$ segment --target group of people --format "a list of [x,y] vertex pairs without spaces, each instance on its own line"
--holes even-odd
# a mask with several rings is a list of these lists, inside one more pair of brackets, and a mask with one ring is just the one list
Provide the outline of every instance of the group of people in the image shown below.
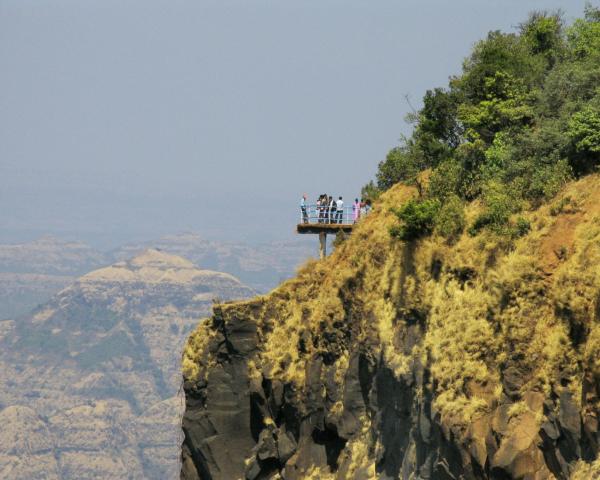
[[326,194],[321,194],[317,200],[316,207],[318,219],[318,223],[334,223],[339,224],[343,223],[344,203],[341,195],[336,201],[333,197]]
[[[316,218],[318,223],[333,224],[341,224],[350,219],[344,219],[344,203],[341,195],[336,201],[332,196],[325,194],[321,194],[318,198],[316,204],[314,217],[307,202],[307,195],[305,194],[301,197],[300,206],[302,217],[302,221],[306,224],[310,223],[310,219]],[[371,204],[370,200],[365,200],[356,198],[352,206],[352,222],[355,223],[363,216],[367,215],[371,208]]]

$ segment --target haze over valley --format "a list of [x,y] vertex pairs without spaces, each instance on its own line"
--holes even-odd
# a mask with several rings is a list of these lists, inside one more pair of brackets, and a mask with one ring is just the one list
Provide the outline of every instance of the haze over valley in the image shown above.
[[0,480],[529,480],[600,480],[600,2],[545,0],[285,0],[0,0]]
[[257,292],[264,293],[273,288],[283,280],[291,277],[298,266],[316,253],[316,245],[308,240],[294,239],[287,242],[275,242],[258,245],[208,240],[198,234],[188,233],[176,235],[169,235],[153,241],[130,243],[109,251],[101,251],[81,242],[67,241],[51,236],[42,237],[34,241],[20,244],[0,244],[0,319],[14,318],[26,314],[39,304],[46,301],[80,276],[96,268],[133,257],[148,248],[153,248],[188,259],[201,268],[228,273],[238,278]]

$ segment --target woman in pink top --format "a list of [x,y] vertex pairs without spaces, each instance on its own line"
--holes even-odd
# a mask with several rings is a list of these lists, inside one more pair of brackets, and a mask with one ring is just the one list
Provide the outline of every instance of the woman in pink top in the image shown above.
[[355,200],[355,201],[352,206],[353,220],[355,224],[358,220],[360,216],[360,203],[357,197]]

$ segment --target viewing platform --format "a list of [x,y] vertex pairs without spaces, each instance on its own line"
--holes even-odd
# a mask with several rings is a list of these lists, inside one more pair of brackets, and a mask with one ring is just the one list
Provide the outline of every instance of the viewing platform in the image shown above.
[[297,225],[297,234],[318,234],[320,243],[320,258],[326,257],[326,238],[327,234],[336,234],[341,231],[347,234],[351,233],[356,222],[352,205],[350,206],[345,206],[341,209],[334,210],[325,206],[311,205],[307,205],[304,210],[301,209],[299,221]]
[[297,228],[297,233],[302,234],[317,234],[322,232],[329,233],[336,233],[341,230],[347,233],[351,232],[355,224],[354,214],[352,206],[345,206],[340,210],[333,210],[328,207],[313,205],[307,205],[304,212],[301,209],[299,221]]
[[297,233],[302,234],[317,234],[322,232],[335,234],[341,230],[345,233],[351,233],[354,226],[354,224],[297,224]]

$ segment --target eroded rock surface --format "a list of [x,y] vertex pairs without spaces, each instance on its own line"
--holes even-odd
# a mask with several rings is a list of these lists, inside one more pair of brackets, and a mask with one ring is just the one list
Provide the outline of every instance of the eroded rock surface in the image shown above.
[[186,480],[263,479],[495,479],[545,479],[594,478],[598,469],[598,440],[600,340],[600,178],[593,176],[571,185],[564,194],[580,203],[567,258],[551,262],[538,252],[564,222],[544,207],[532,214],[532,232],[508,249],[465,235],[451,246],[434,238],[408,244],[391,239],[387,232],[395,217],[388,210],[413,195],[409,189],[397,186],[385,195],[377,209],[329,259],[311,264],[269,295],[242,303],[224,304],[189,337],[183,360],[186,401],[181,477]]

